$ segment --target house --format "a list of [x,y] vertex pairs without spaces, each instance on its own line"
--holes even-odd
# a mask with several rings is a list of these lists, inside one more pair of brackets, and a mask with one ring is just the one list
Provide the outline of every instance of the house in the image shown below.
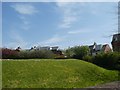
[[120,33],[116,34],[114,34],[112,40],[111,44],[112,44],[113,51],[115,51],[120,52]]
[[55,47],[51,47],[51,50],[54,54],[59,55],[63,55],[62,51],[58,49],[58,46],[53,46]]
[[59,55],[59,56],[63,55],[63,52],[57,48],[60,48],[57,46],[49,47],[51,46],[42,46],[44,47],[38,46],[36,47],[35,45],[33,48],[32,46],[30,50],[29,48],[29,51],[34,50],[48,50],[52,51],[55,55]]
[[93,55],[95,55],[101,51],[102,47],[101,43],[100,45],[97,45],[97,43],[95,41],[94,44],[89,46],[90,50],[90,54]]
[[60,50],[51,50],[54,54],[59,55],[63,55],[62,51]]
[[95,55],[102,52],[107,53],[112,51],[112,50],[108,44],[103,45],[101,44],[97,45],[97,43],[95,41],[93,45],[89,46],[90,50],[90,55]]
[[21,47],[20,46],[16,48],[15,51],[20,51],[21,49]]
[[51,47],[51,50],[58,50],[58,46],[53,46],[55,47]]
[[36,47],[35,45],[34,47],[30,47],[32,48],[28,50],[50,50],[57,51],[58,50],[58,46],[51,47],[49,46],[44,46],[40,47],[42,46],[38,46]]
[[108,44],[106,44],[102,46],[102,51],[105,53],[112,52],[112,50]]
[[50,50],[50,46],[42,46],[44,47],[39,46],[35,48],[37,49],[35,50]]

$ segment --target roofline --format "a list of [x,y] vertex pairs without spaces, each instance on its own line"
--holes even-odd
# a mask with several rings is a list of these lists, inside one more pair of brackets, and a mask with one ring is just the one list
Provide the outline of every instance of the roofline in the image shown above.
[[118,34],[113,34],[113,36],[118,35],[120,35],[120,33],[116,33]]

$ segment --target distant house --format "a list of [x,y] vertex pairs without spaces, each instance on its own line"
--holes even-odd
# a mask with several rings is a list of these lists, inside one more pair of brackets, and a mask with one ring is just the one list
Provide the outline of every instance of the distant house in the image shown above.
[[21,49],[21,47],[20,46],[16,48],[15,51],[20,51]]
[[36,47],[35,45],[34,47],[30,47],[32,48],[28,50],[58,50],[58,46],[51,47],[49,46],[38,46]]
[[111,44],[112,44],[113,51],[115,51],[120,52],[120,33],[116,34],[114,34],[112,40]]
[[37,49],[35,50],[50,50],[50,46],[42,46],[44,47],[39,46],[35,48]]
[[58,46],[53,46],[55,47],[51,47],[51,50],[58,50]]
[[112,50],[108,44],[103,45],[101,44],[97,45],[97,43],[95,41],[93,45],[89,46],[90,50],[90,54],[93,55],[95,55],[101,52],[108,53],[106,52],[111,52]]
[[51,50],[54,54],[59,55],[63,55],[62,51],[60,50]]
[[35,45],[33,48],[32,46],[30,50],[29,48],[29,51],[34,50],[49,50],[53,52],[54,54],[59,55],[63,55],[63,52],[57,48],[60,48],[57,46],[52,47],[48,46],[42,46],[44,47],[38,46],[36,47]]
[[108,44],[106,44],[102,46],[102,51],[105,53],[112,52],[112,50]]
[[53,46],[55,47],[51,47],[51,50],[54,54],[59,55],[63,55],[62,51],[60,50],[58,50],[58,46]]

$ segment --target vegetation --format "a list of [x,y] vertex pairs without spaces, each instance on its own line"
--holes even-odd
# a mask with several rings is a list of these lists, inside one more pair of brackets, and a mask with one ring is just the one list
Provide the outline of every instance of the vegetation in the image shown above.
[[10,49],[4,48],[6,49],[2,49],[2,58],[5,59],[30,59],[41,58],[39,59],[46,58],[44,59],[52,58],[50,59],[54,58],[54,55],[52,51],[48,50],[30,50],[32,51],[26,50],[18,51]]
[[93,63],[102,67],[109,69],[115,69],[120,70],[120,53],[116,52],[111,52],[113,53],[102,53],[97,55],[93,57]]
[[90,62],[97,65],[105,68],[110,69],[120,70],[120,53],[118,52],[112,52],[106,53],[102,52],[97,54],[98,55],[92,56],[90,54],[89,47],[87,46],[74,46],[76,47],[69,48],[66,50],[66,54],[68,58],[71,58],[80,59],[84,61]]
[[2,58],[7,59],[13,59],[18,58],[18,51],[12,50],[13,49],[2,48],[0,51],[2,51]]
[[23,51],[19,52],[19,54],[18,58],[25,59],[33,59],[38,58],[43,59],[41,58],[45,59],[43,58],[47,59],[52,58],[50,59],[54,58],[54,53],[53,55],[52,51],[48,50],[35,50],[37,51],[33,50],[35,51]]
[[112,52],[108,53],[100,53],[94,56],[86,56],[82,59],[85,61],[90,62],[99,66],[104,67],[102,68],[113,69],[120,70],[120,53],[116,52]]
[[102,68],[95,65],[91,63],[75,59],[53,59],[32,59],[28,60],[20,59],[16,59],[12,60],[3,60],[2,63],[2,77],[3,83],[2,81],[3,88],[82,88],[96,85],[104,83],[113,81],[118,80],[118,71],[108,70]]
[[83,59],[84,56],[89,55],[89,47],[87,46],[74,46],[76,47],[69,48],[66,50],[66,54],[69,58],[82,59]]
[[[120,54],[119,52],[115,52],[103,53],[103,52],[96,54],[98,55],[92,56],[90,54],[89,47],[87,46],[74,46],[76,47],[67,48],[69,49],[65,50],[65,54],[54,54],[53,51],[49,50],[23,50],[19,51],[3,48],[2,51],[2,58],[5,59],[54,59],[52,58],[57,59],[64,59],[69,58],[80,59],[85,61],[90,62],[99,66],[109,69],[113,69],[120,70]],[[56,53],[58,53],[57,51]]]

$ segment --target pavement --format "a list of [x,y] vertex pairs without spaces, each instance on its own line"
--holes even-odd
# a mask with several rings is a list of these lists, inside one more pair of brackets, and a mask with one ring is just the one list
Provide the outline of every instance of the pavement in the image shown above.
[[76,89],[78,88],[72,90],[120,90],[120,81],[116,81],[114,82],[108,83],[96,86],[94,86],[86,88],[82,88],[80,89],[81,88]]

